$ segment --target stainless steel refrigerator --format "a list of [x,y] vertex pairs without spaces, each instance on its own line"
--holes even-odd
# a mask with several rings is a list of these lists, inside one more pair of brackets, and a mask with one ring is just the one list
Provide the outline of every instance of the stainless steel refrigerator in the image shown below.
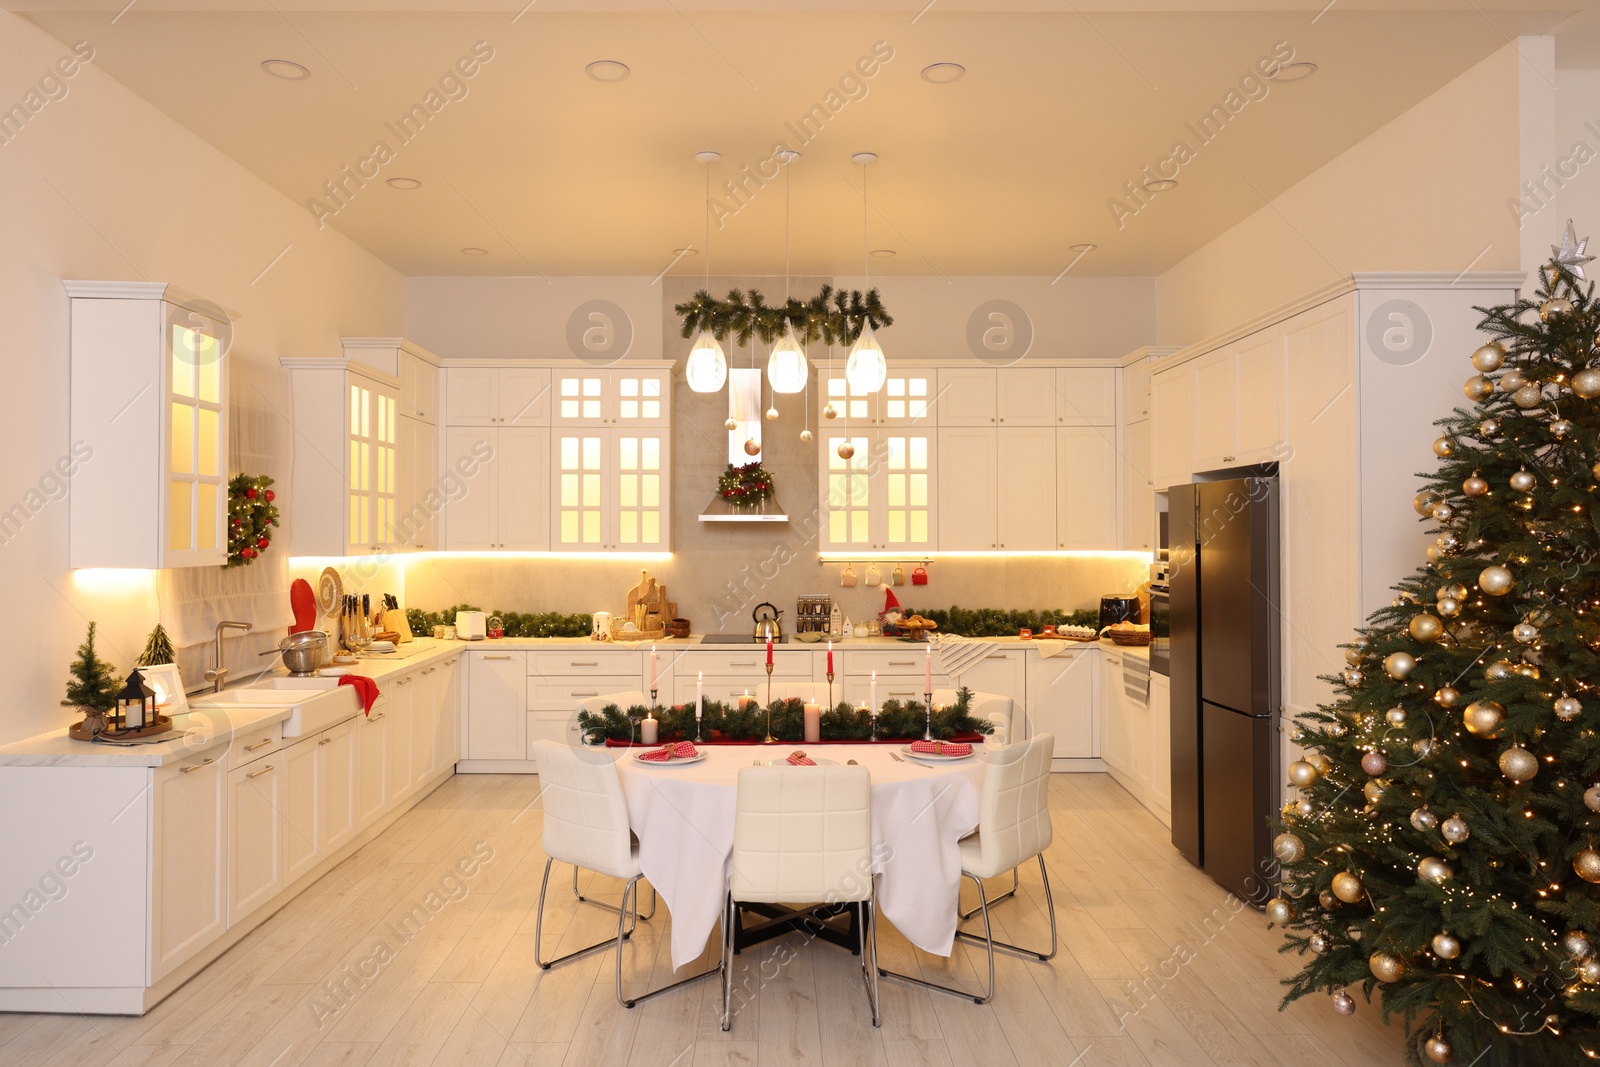
[[1197,482],[1169,488],[1169,542],[1172,823],[1173,845],[1224,887],[1256,905],[1270,897],[1270,819],[1276,815],[1279,780],[1280,603],[1278,553],[1278,480],[1275,476]]

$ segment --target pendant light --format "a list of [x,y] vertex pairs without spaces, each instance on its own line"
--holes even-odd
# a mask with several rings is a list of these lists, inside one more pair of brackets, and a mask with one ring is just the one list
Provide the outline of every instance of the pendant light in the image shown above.
[[[869,321],[865,321],[848,357],[845,375],[852,393],[874,394],[884,385],[887,375],[886,360]],[[877,154],[869,152],[860,152],[851,157],[862,169],[864,279],[870,283],[870,274],[868,225],[867,166],[877,161]]]
[[[702,329],[695,341],[685,366],[685,379],[692,391],[699,393],[712,393],[722,389],[727,379],[727,363],[723,349],[709,329]],[[704,151],[695,154],[695,159],[705,165],[706,196],[705,200],[706,218],[705,241],[705,290],[709,292],[710,170],[710,165],[720,159],[720,152]]]
[[[794,333],[792,323],[786,323],[783,335],[775,343],[767,365],[767,377],[773,393],[794,394],[803,390],[809,377],[809,367],[804,351]],[[785,301],[789,299],[790,269],[790,214],[791,188],[790,165],[800,154],[791,150],[778,154],[784,166],[785,182]]]

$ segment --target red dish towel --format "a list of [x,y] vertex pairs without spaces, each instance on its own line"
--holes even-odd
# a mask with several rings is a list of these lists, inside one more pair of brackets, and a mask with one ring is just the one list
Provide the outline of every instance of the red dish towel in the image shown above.
[[641,754],[639,758],[643,760],[663,762],[676,758],[682,759],[691,758],[697,755],[698,751],[692,743],[685,741],[674,743],[668,743],[655,750]]
[[363,705],[364,713],[369,715],[380,693],[376,682],[369,677],[352,674],[339,676],[338,685],[343,686],[347,685],[354,688]]
[[970,743],[937,740],[931,741],[918,740],[912,743],[910,747],[912,752],[955,757],[970,755],[974,749]]
[[792,765],[799,766],[816,766],[815,761],[806,755],[804,751],[797,750],[787,757],[787,762]]

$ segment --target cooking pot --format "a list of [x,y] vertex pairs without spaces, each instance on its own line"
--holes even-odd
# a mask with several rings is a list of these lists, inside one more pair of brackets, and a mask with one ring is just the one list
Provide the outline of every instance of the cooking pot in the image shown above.
[[302,677],[314,675],[325,659],[328,647],[329,634],[319,630],[309,630],[288,635],[281,640],[279,646],[260,655],[280,654],[284,665],[292,676]]
[[783,612],[768,601],[757,605],[753,613],[753,619],[755,623],[754,635],[755,641],[762,642],[770,639],[776,642],[782,638],[782,631],[780,617]]

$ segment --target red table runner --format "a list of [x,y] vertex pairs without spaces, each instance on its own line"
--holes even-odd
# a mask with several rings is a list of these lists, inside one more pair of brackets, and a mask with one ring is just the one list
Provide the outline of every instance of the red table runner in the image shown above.
[[[880,739],[876,742],[865,740],[825,740],[813,742],[797,741],[778,741],[774,744],[789,745],[892,744],[897,745],[908,744],[921,738],[901,738],[897,739]],[[716,746],[729,745],[764,746],[765,742],[757,739],[749,740],[737,740],[717,738],[696,743],[698,744]],[[657,748],[665,741],[654,744],[645,744],[633,741],[621,741],[608,738],[605,743],[606,747],[630,747]],[[959,733],[947,740],[976,744],[985,742],[985,736],[976,732]]]

